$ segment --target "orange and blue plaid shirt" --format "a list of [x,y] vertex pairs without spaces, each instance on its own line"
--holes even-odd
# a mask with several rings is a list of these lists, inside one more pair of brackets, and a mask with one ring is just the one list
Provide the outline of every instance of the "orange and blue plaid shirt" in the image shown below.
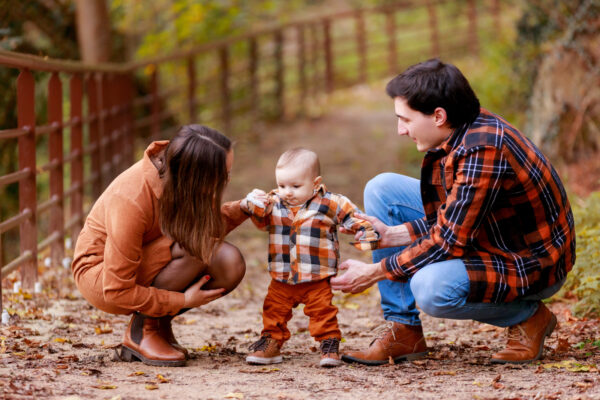
[[258,228],[269,232],[268,268],[272,278],[283,283],[294,284],[321,280],[336,275],[339,258],[339,246],[337,228],[341,226],[353,232],[364,231],[367,240],[377,241],[378,236],[370,222],[352,217],[354,213],[360,211],[347,197],[327,191],[325,185],[320,185],[313,197],[300,207],[295,215],[274,190],[269,193],[269,204],[265,210],[248,201],[248,208],[253,222]]
[[405,223],[414,242],[402,251],[382,261],[390,279],[404,280],[429,264],[450,259],[464,260],[470,281],[469,302],[509,302],[523,296],[536,293],[565,278],[575,262],[575,236],[573,214],[563,186],[556,172],[548,160],[532,142],[499,116],[482,109],[479,115],[472,124],[456,130],[438,147],[427,152],[423,160],[421,176],[421,192],[425,213],[425,218]]

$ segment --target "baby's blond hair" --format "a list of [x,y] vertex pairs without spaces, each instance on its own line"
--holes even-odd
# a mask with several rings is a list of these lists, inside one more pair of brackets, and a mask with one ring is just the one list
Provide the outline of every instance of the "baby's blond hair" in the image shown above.
[[312,177],[320,176],[320,164],[319,159],[316,153],[308,149],[300,147],[296,147],[285,152],[281,155],[277,163],[276,168],[282,168],[291,165],[302,167],[312,174]]

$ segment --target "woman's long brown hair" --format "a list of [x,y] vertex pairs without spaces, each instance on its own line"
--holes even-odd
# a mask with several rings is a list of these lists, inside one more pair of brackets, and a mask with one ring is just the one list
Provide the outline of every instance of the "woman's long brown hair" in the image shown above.
[[229,139],[216,130],[200,125],[186,125],[181,128],[165,150],[163,165],[159,172],[164,182],[164,188],[159,202],[160,222],[163,233],[178,243],[189,253],[208,264],[215,245],[224,238],[224,227],[220,209],[222,194],[228,179],[226,159],[232,145]]

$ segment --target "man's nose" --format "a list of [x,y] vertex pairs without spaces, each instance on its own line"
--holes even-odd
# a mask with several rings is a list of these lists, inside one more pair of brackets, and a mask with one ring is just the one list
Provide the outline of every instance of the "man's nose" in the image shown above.
[[398,134],[401,135],[407,135],[408,133],[408,132],[407,128],[403,125],[399,123],[398,126]]

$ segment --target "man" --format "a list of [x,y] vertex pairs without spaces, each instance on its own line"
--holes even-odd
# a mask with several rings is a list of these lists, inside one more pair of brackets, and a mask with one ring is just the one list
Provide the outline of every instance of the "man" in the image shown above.
[[347,259],[339,266],[347,272],[331,280],[332,288],[358,294],[378,281],[384,317],[391,325],[383,336],[374,340],[368,349],[344,354],[343,361],[372,365],[417,358],[426,354],[427,349],[416,304],[426,313],[439,318],[471,319],[502,327],[509,327],[507,347],[492,356],[492,363],[525,363],[541,358],[544,341],[556,326],[556,318],[541,301],[558,292],[575,261],[575,233],[571,209],[561,181],[550,163],[534,144],[503,119],[482,108],[467,80],[455,66],[432,59],[409,68],[388,83],[386,91],[393,98],[398,121],[398,135],[410,137],[424,156],[420,180],[390,173],[379,175],[367,184],[364,197],[366,217],[381,234],[380,249],[373,252],[373,265]]

